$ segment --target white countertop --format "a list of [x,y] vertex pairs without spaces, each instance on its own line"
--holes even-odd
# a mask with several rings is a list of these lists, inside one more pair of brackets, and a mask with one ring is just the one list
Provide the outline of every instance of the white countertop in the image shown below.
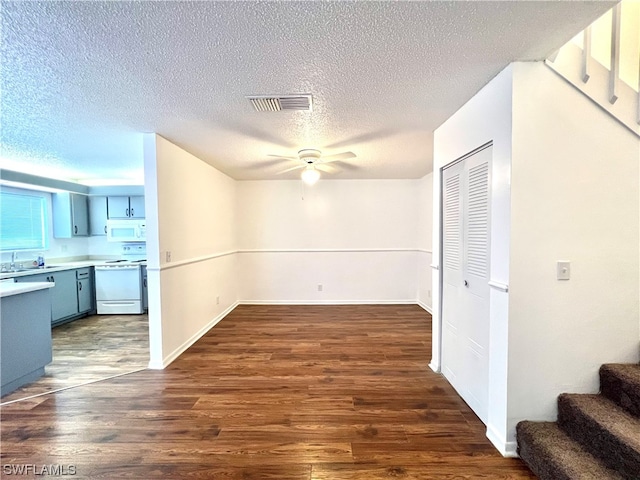
[[[32,275],[46,273],[53,273],[66,270],[98,266],[108,264],[109,260],[82,260],[80,261],[76,261],[56,263],[46,266],[46,268],[29,268],[28,270],[20,272],[0,272],[0,280],[10,278],[22,277]],[[146,266],[146,262],[142,262],[138,265]]]
[[30,282],[20,283],[4,282],[0,282],[0,297],[6,297],[15,295],[22,294],[54,287],[56,285],[50,282]]
[[12,278],[45,273],[52,273],[65,270],[89,267],[101,264],[104,264],[104,261],[89,260],[87,261],[82,261],[68,262],[52,265],[48,265],[47,268],[29,268],[28,270],[20,272],[0,272],[0,279]]

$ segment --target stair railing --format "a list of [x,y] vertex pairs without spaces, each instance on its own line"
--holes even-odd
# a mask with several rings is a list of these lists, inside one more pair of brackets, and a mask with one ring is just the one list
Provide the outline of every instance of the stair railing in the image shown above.
[[[545,60],[546,65],[563,77],[637,135],[640,135],[640,2],[633,0],[624,0],[618,4]],[[607,57],[601,53],[608,42],[610,46]],[[599,48],[599,55],[594,58],[594,41]],[[624,65],[625,78],[621,80],[621,65]],[[610,17],[610,24],[606,25],[607,17]]]

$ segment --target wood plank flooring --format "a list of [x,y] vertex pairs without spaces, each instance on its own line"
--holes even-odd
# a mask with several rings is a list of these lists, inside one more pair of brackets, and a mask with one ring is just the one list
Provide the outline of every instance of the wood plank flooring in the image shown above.
[[52,329],[52,362],[45,367],[45,375],[33,383],[24,386],[2,397],[2,403],[93,381],[146,368],[149,362],[148,331],[148,315],[97,315],[79,319]]
[[75,465],[76,478],[186,479],[368,480],[385,479],[535,479],[521,460],[502,458],[485,437],[485,428],[443,378],[427,367],[431,354],[430,317],[420,307],[408,305],[376,306],[239,306],[164,371],[145,371],[49,395],[42,402],[21,401],[1,408],[1,464]]

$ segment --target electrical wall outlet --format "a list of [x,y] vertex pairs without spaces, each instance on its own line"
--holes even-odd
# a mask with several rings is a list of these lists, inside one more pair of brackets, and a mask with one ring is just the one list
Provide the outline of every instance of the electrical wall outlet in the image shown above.
[[167,263],[171,262],[171,253],[170,251],[166,251],[165,254],[165,260]]
[[220,297],[218,296],[216,296],[216,305],[219,305],[220,301]]
[[318,284],[317,289],[320,292],[324,291],[323,290],[323,286],[322,284]]

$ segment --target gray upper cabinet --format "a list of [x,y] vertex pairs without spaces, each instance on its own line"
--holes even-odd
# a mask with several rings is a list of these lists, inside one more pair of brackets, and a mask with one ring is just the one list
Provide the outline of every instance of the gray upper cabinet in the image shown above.
[[106,236],[107,232],[107,196],[91,196],[88,198],[89,204],[89,216],[90,236]]
[[89,236],[89,226],[88,203],[87,196],[68,192],[54,193],[52,197],[53,219],[53,233],[55,238],[67,238]]
[[107,198],[108,210],[108,219],[145,219],[144,196],[110,196]]
[[145,219],[145,207],[144,196],[129,196],[130,210],[130,218],[141,219]]

